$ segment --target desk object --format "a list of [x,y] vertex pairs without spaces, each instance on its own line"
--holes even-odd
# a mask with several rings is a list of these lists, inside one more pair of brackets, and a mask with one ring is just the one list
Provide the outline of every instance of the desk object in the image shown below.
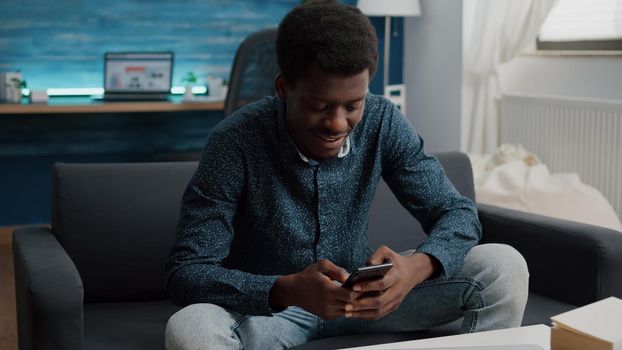
[[551,349],[554,350],[622,350],[622,300],[614,297],[611,297],[552,317],[553,325],[551,329]]
[[43,90],[32,90],[31,89],[30,94],[31,103],[43,103],[47,104],[48,102],[48,96],[47,91]]
[[409,341],[378,345],[352,348],[346,350],[372,350],[417,349],[421,350],[428,349],[449,349],[451,348],[469,350],[476,348],[484,350],[500,349],[520,349],[520,347],[527,349],[539,349],[550,350],[550,328],[544,325],[535,325],[530,326],[466,334]]

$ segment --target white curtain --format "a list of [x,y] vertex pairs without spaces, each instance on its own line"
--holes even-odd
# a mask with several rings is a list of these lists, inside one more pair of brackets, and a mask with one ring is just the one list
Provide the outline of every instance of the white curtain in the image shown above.
[[498,145],[499,139],[498,131],[499,107],[501,92],[498,74],[498,69],[501,64],[508,62],[535,40],[541,25],[557,0],[463,0],[464,16],[463,51],[464,67],[462,105],[463,150],[474,153],[492,153]]

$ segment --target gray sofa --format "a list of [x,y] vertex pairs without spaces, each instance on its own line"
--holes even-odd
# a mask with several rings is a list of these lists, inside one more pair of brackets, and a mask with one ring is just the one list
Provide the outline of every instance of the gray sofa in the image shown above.
[[[167,163],[101,164],[57,164],[54,171],[52,227],[33,227],[15,230],[13,241],[16,287],[19,349],[163,349],[165,323],[178,308],[166,299],[163,268],[173,241],[182,193],[196,166],[192,161]],[[547,323],[551,315],[613,295],[622,298],[622,281],[616,276],[616,269],[622,268],[622,234],[607,229],[481,205],[479,212],[484,231],[483,242],[502,242],[514,246],[526,257],[531,272],[530,295],[523,324]],[[415,247],[424,236],[417,222],[399,205],[385,185],[381,183],[370,214],[369,240],[371,249],[382,243],[398,250]],[[457,333],[458,322],[424,332],[347,336],[325,339],[302,345],[299,349],[327,349]],[[464,195],[474,198],[473,181],[468,157],[459,153],[438,154],[450,180]]]

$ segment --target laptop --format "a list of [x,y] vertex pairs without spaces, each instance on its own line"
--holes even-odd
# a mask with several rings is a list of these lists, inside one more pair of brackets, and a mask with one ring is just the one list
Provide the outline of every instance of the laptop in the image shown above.
[[107,101],[166,100],[170,93],[172,81],[173,59],[173,52],[107,52],[104,56],[104,92],[103,99]]

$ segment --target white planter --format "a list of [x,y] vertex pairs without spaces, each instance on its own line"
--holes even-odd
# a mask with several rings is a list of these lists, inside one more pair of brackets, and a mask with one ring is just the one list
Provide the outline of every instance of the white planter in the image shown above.
[[223,80],[224,79],[211,76],[208,76],[207,81],[208,86],[209,96],[217,98],[224,98],[226,95],[226,86],[223,85]]
[[21,88],[16,88],[12,86],[8,89],[8,95],[7,102],[12,103],[20,103],[22,95]]
[[0,74],[0,99],[2,102],[15,103],[20,103],[22,95],[21,92],[21,88],[16,88],[13,79],[22,80],[21,72],[5,72]]
[[192,91],[192,85],[188,85],[185,87],[185,91],[183,99],[185,101],[191,101],[195,99],[195,97]]

